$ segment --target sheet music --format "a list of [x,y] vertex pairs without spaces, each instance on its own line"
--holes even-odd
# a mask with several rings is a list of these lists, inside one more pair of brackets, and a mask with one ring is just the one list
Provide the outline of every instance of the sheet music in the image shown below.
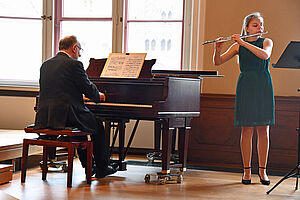
[[111,53],[108,58],[105,65],[100,77],[115,78],[138,78],[144,62],[145,56],[146,58],[146,53],[133,53],[129,54],[121,53]]

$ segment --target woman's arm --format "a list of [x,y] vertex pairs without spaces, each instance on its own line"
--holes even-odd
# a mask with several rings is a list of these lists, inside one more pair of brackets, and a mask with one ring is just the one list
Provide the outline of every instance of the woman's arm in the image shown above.
[[243,46],[249,50],[253,53],[258,57],[264,60],[266,60],[271,56],[273,44],[272,40],[266,37],[263,43],[263,48],[260,48],[251,44],[240,39],[240,35],[233,35],[232,38],[234,40],[239,44],[242,46]]
[[223,42],[220,42],[215,44],[215,49],[213,57],[213,61],[214,65],[220,65],[226,62],[234,56],[238,54],[239,43],[235,43],[229,47],[229,48],[226,52],[221,55],[221,51],[223,44]]

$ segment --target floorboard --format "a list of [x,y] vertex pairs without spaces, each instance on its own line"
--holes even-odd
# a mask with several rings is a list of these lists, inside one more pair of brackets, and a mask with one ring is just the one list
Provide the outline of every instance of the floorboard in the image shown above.
[[208,200],[212,199],[216,200],[221,199],[239,199],[248,200],[269,199],[273,200],[290,199],[300,199],[300,191],[295,191],[295,178],[287,179],[268,195],[265,193],[269,188],[281,178],[281,176],[270,176],[271,186],[260,185],[258,176],[254,173],[252,179],[253,184],[249,185],[244,185],[240,183],[242,174],[240,173],[225,172],[206,170],[193,170],[189,169],[184,175],[184,179],[182,184],[171,184],[159,185],[154,179],[149,183],[144,183],[144,177],[146,173],[153,174],[160,171],[159,167],[144,166],[138,165],[128,165],[128,171],[120,171],[115,174],[102,179],[97,179],[93,178],[91,185],[87,185],[85,181],[85,174],[76,158],[74,162],[73,181],[73,188],[66,188],[66,173],[58,172],[48,172],[47,181],[41,181],[41,170],[38,168],[28,170],[27,175],[26,183],[20,184],[20,172],[14,173],[12,182],[6,184],[0,185],[0,190],[4,193],[17,199],[28,200],[37,200],[70,199],[74,200],[81,199],[168,199],[176,200],[187,199],[204,199]]

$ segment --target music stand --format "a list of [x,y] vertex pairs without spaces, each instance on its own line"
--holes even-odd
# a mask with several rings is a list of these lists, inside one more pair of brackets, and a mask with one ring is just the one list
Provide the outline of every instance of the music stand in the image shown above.
[[[272,64],[274,68],[285,68],[300,69],[300,42],[298,41],[291,41],[286,48],[276,64]],[[268,194],[274,189],[282,182],[286,179],[293,177],[296,177],[296,185],[295,190],[299,189],[298,188],[298,180],[300,176],[300,151],[299,147],[300,143],[300,104],[299,106],[299,126],[296,130],[298,133],[298,162],[295,168],[293,169],[289,172],[271,188],[266,192]],[[299,87],[298,92],[300,92],[300,88]]]

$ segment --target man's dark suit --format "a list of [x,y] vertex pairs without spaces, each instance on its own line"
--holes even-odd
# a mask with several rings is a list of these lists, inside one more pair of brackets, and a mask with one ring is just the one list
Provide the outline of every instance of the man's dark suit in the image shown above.
[[[83,98],[83,94],[88,98],[96,102],[100,102],[99,92],[96,86],[89,80],[81,62],[71,58],[65,52],[59,52],[57,55],[43,63],[40,69],[40,85],[39,104],[35,122],[35,128],[40,128],[63,129],[67,127],[75,127],[87,132],[92,132],[93,136],[92,139],[94,143],[94,158],[98,167],[102,168],[106,168],[108,164],[108,154],[107,145],[105,142],[105,137],[103,125],[95,117],[84,104]],[[86,158],[82,155],[86,155],[79,150],[78,152],[83,166],[84,168],[86,164]]]

